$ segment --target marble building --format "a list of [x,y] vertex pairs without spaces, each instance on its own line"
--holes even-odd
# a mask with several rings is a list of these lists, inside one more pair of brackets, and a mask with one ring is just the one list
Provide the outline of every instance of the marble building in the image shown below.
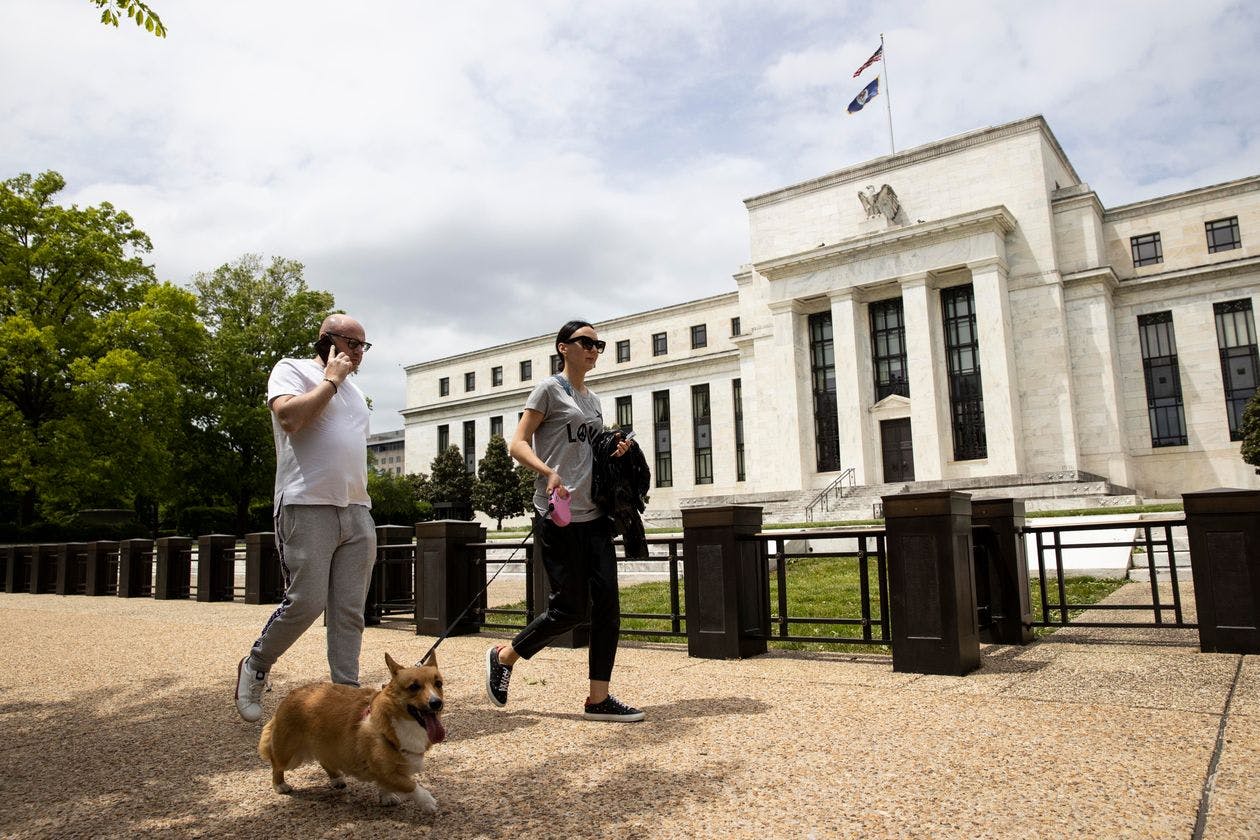
[[[654,470],[653,509],[672,510],[708,499],[730,501],[810,497],[840,479],[858,487],[993,487],[1093,480],[1141,498],[1165,498],[1196,489],[1257,486],[1255,471],[1238,456],[1241,408],[1256,388],[1257,350],[1254,312],[1260,287],[1260,175],[1111,208],[1081,179],[1043,118],[1036,116],[898,152],[748,199],[751,263],[735,273],[733,292],[596,323],[609,348],[588,381],[603,399],[606,424],[632,426]],[[456,444],[472,468],[492,433],[510,436],[529,391],[552,366],[551,333],[407,367],[406,471],[424,473],[440,446]]]

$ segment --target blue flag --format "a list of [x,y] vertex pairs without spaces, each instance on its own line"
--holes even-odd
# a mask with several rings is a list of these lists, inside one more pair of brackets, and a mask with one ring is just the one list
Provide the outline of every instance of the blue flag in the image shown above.
[[847,110],[850,115],[859,111],[871,100],[879,94],[879,76],[863,88],[848,106]]

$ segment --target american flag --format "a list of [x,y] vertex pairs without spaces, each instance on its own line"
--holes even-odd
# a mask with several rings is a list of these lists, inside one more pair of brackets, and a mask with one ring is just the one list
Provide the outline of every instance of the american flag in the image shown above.
[[857,78],[863,71],[873,64],[881,60],[882,58],[883,44],[853,73],[853,78]]

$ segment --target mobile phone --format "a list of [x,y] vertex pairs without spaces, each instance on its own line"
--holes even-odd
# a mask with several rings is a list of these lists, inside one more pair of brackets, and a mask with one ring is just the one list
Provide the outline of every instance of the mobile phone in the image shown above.
[[632,430],[625,434],[623,438],[626,441],[630,441],[634,439],[636,432]]
[[323,333],[315,344],[315,350],[321,361],[327,364],[329,359],[329,353],[333,346],[332,338]]

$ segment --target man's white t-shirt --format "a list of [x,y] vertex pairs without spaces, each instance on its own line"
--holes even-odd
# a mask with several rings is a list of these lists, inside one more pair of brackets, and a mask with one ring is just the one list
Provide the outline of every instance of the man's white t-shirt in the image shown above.
[[[362,392],[348,379],[342,382],[326,407],[298,432],[291,434],[284,432],[273,410],[271,417],[277,457],[274,509],[287,504],[348,506],[354,504],[372,506],[367,491],[367,442],[370,412]],[[278,396],[303,394],[321,385],[325,369],[314,359],[286,359],[279,360],[270,374],[267,391],[267,406]]]

